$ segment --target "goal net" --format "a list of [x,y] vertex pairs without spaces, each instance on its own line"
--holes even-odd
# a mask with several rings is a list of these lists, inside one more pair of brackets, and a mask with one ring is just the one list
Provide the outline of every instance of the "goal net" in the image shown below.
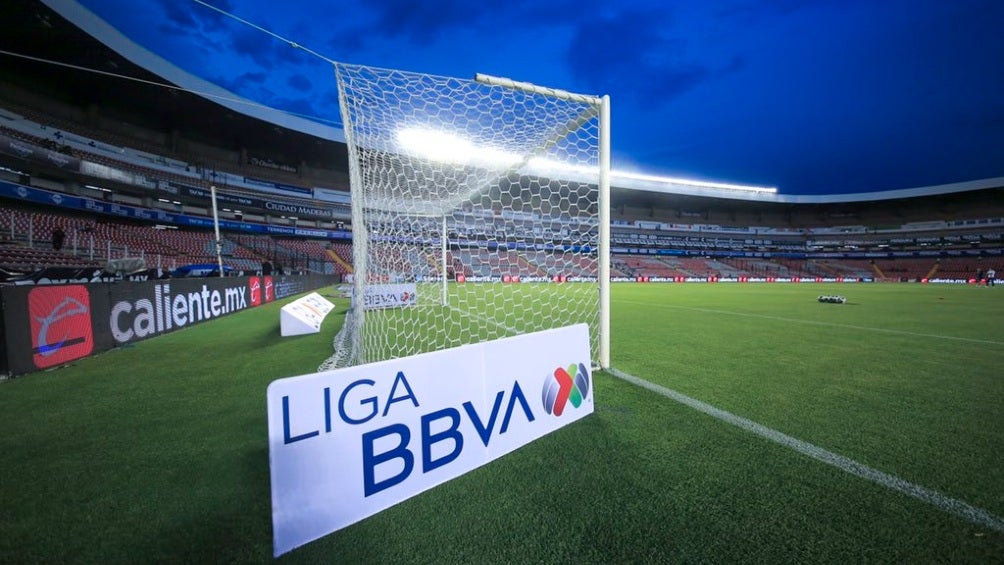
[[468,80],[338,63],[336,72],[348,154],[352,201],[353,261],[353,306],[346,321],[344,366],[367,363],[579,323],[589,324],[593,365],[608,366],[603,360],[608,274],[608,207],[600,187],[608,188],[609,151],[601,151],[601,141],[610,139],[601,121],[609,114],[607,100],[483,76]]

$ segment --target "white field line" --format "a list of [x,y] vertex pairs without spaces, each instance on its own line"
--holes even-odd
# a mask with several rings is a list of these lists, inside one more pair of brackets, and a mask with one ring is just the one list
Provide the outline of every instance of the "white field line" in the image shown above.
[[955,515],[978,525],[1004,532],[1004,519],[987,511],[946,495],[872,468],[848,458],[741,417],[657,384],[642,379],[610,367],[608,372],[616,377],[671,399],[712,417],[740,428],[846,472],[927,503],[941,510]]
[[622,300],[618,302],[649,307],[659,307],[709,313],[730,315],[806,324],[885,333],[919,337],[923,337],[995,345],[1004,345],[1004,341],[991,340],[915,332],[900,330],[860,326],[855,325],[785,317],[714,309],[682,306],[667,304],[656,304],[644,302]]
[[467,312],[448,303],[447,308],[463,316],[491,324],[500,329],[507,331],[509,335],[517,335],[519,332],[514,328],[508,326],[496,320],[483,315]]

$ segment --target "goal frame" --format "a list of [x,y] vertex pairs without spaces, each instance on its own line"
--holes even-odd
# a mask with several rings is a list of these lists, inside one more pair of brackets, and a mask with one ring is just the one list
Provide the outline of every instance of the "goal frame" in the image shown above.
[[[509,172],[518,170],[535,157],[542,154],[588,121],[596,124],[596,168],[593,173],[597,183],[596,220],[597,224],[596,257],[598,295],[596,305],[597,311],[596,362],[600,370],[610,368],[610,162],[611,152],[610,119],[610,99],[608,95],[597,96],[580,94],[478,73],[473,80],[477,83],[576,103],[591,108],[576,117],[572,114],[564,127],[553,130],[553,136],[545,141],[536,149],[510,168]],[[334,69],[338,80],[341,111],[350,155],[350,181],[353,191],[352,219],[353,239],[360,238],[366,243],[354,246],[353,258],[357,268],[353,283],[354,295],[357,299],[363,298],[367,281],[363,280],[368,275],[367,256],[370,237],[361,201],[357,202],[356,187],[363,187],[358,164],[352,166],[351,162],[359,158],[352,153],[355,145],[351,114],[344,101],[345,92],[342,85],[340,65],[336,64]],[[442,211],[426,208],[420,216],[443,218],[441,226],[441,252],[442,301],[445,306],[447,297],[447,237],[446,212],[453,206],[448,201]],[[346,319],[346,326],[356,335],[364,335],[365,309],[359,299],[356,306],[360,310]],[[486,187],[473,187],[466,197],[478,195]],[[354,352],[352,358],[365,360],[366,351]]]

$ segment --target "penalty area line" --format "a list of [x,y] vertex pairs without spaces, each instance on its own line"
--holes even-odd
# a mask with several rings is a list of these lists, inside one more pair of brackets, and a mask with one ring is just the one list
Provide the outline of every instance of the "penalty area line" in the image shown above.
[[851,459],[723,410],[673,390],[612,368],[605,369],[613,376],[673,400],[719,420],[735,426],[846,472],[921,501],[978,525],[1004,533],[1004,519],[987,511],[941,493],[867,466]]

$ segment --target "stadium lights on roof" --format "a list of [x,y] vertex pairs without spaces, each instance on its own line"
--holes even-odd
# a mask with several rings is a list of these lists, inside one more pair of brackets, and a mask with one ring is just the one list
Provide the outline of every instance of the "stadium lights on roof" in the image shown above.
[[741,191],[774,194],[778,191],[775,187],[765,187],[694,180],[681,178],[658,176],[645,174],[616,171],[612,171],[612,176],[626,179],[665,183],[686,185],[695,187],[728,190],[736,190]]
[[[473,142],[449,132],[422,127],[409,127],[398,130],[397,139],[404,153],[438,162],[468,165],[507,167],[519,163],[520,159],[517,155],[490,147],[479,147]],[[763,194],[776,194],[777,188],[704,181],[651,175],[613,170],[610,175],[616,179],[631,180],[657,183],[663,185],[673,184],[703,189],[711,189]],[[534,157],[526,162],[527,170],[540,175],[564,175],[569,181],[588,177],[596,173],[596,168],[569,164],[542,157]]]

